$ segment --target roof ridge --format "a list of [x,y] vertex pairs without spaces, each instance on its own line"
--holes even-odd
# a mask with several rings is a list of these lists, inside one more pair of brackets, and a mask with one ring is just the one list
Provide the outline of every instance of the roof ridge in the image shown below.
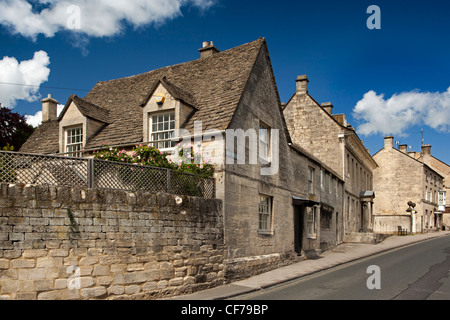
[[111,82],[128,79],[132,79],[132,78],[141,76],[166,69],[171,69],[188,64],[200,61],[200,60],[204,60],[209,59],[212,57],[217,57],[218,55],[222,55],[226,53],[228,53],[233,50],[241,49],[246,46],[250,46],[252,44],[259,42],[261,42],[261,44],[265,41],[265,37],[261,37],[256,40],[243,44],[239,45],[238,46],[221,51],[209,57],[204,58],[200,58],[179,63],[171,65],[161,67],[137,74],[123,77],[109,80],[102,81],[98,81],[97,84],[100,83],[106,83]]

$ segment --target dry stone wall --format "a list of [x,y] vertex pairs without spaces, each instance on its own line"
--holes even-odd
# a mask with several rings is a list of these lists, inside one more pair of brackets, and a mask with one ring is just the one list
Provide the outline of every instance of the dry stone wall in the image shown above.
[[2,185],[0,191],[0,299],[51,299],[151,299],[193,292],[213,287],[224,283],[222,205],[220,200],[150,193],[44,186]]

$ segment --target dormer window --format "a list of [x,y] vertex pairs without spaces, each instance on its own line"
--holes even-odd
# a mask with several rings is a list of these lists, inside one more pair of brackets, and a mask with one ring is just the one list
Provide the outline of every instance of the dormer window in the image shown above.
[[109,110],[102,108],[72,94],[68,100],[58,119],[59,125],[59,153],[72,157],[83,157],[83,149],[89,149],[88,142],[94,133],[105,127],[110,123],[109,116]]
[[83,141],[83,130],[82,125],[78,127],[70,128],[65,130],[65,140],[66,142],[65,151],[69,157],[82,157]]
[[154,147],[166,153],[173,153],[175,146],[178,141],[171,139],[176,138],[175,133],[179,130],[185,129],[187,122],[198,109],[194,105],[194,100],[191,94],[173,84],[164,77],[155,83],[149,94],[140,105],[143,107],[143,140],[148,142]]
[[175,112],[165,112],[167,113],[154,114],[150,114],[149,119],[150,129],[149,136],[151,141],[153,146],[161,150],[173,148],[175,147],[175,141],[170,141],[173,137],[175,129]]

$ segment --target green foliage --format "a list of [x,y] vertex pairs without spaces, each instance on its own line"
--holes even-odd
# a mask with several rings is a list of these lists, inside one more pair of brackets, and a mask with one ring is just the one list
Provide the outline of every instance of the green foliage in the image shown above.
[[212,177],[214,173],[214,166],[208,161],[204,161],[200,152],[194,153],[193,148],[189,145],[183,147],[178,145],[177,144],[176,151],[179,157],[176,170],[193,174],[198,175],[204,178]]
[[212,177],[214,173],[214,166],[210,163],[202,158],[200,153],[195,154],[192,147],[190,145],[182,147],[178,145],[176,148],[177,161],[173,161],[167,158],[167,155],[162,152],[158,149],[150,145],[137,145],[128,153],[124,150],[119,150],[116,148],[105,145],[102,150],[94,152],[94,157],[98,159],[133,164],[137,164],[154,167],[166,168],[171,169],[177,172],[184,173],[182,172],[198,175],[204,178]]
[[34,128],[26,122],[26,120],[24,116],[12,111],[11,109],[4,107],[0,104],[0,149],[8,145],[12,146],[12,145],[19,149],[33,132]]
[[156,148],[149,145],[137,145],[133,150],[131,154],[132,159],[132,163],[136,163],[148,166],[165,168],[174,169],[175,165],[167,159],[166,155]]
[[127,163],[131,163],[131,157],[124,151],[126,150],[119,151],[118,148],[115,148],[104,145],[103,149],[99,151],[95,151],[94,154],[94,158],[102,160],[113,161]]
[[13,146],[8,143],[7,142],[6,146],[5,146],[1,149],[4,151],[14,151],[15,147],[14,149],[14,146]]

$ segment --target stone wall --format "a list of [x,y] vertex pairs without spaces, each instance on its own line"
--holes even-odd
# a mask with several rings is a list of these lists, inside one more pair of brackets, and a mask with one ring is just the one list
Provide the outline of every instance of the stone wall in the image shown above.
[[222,202],[218,200],[161,194],[59,187],[11,185],[2,184],[0,192],[0,299],[149,299],[192,292],[223,284],[223,247]]

